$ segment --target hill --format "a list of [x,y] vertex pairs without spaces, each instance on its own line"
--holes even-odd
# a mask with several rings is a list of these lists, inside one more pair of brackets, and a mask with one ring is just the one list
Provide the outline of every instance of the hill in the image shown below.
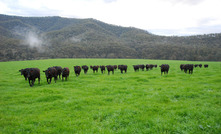
[[181,37],[173,36],[169,37],[165,36],[160,36],[152,34],[147,31],[131,27],[123,27],[107,24],[94,19],[79,19],[55,17],[22,17],[16,16],[0,15],[0,61],[19,60],[39,59],[52,58],[129,58],[152,59],[186,60],[213,61],[221,61],[221,34],[213,34],[193,36],[187,36]]

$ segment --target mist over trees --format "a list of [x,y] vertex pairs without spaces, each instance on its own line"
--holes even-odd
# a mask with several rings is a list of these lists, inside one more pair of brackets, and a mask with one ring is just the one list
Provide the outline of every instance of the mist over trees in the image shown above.
[[110,25],[93,19],[78,19],[55,17],[24,17],[0,15],[0,61],[21,60],[56,58],[130,58],[153,59],[183,60],[202,61],[221,61],[221,33],[217,34],[212,34],[192,36],[181,36],[183,37],[171,36],[172,37],[154,35],[144,30],[130,27],[122,27],[114,25]]

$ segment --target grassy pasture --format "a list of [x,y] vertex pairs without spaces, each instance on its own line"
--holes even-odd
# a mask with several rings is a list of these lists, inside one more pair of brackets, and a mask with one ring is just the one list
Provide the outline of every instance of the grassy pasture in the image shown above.
[[[5,62],[0,62],[0,133],[54,133],[127,133],[200,133],[198,134],[206,133],[217,134],[221,132],[221,62],[200,62],[153,60],[131,59],[52,59],[48,60],[21,61]],[[80,77],[75,77],[73,69],[74,65],[85,65],[112,65],[125,64],[129,66],[128,73],[122,75],[118,69],[114,75],[101,74],[101,72],[95,73],[90,69],[86,76],[82,71]],[[43,70],[55,65],[69,68],[71,72],[68,81],[63,82],[59,80],[55,83],[47,84]],[[41,71],[41,84],[35,83],[34,87],[30,87],[18,70],[28,67],[38,67]],[[149,71],[144,71],[134,72],[132,65],[136,64],[170,64],[170,69],[169,74],[161,76],[159,67]],[[179,65],[188,63],[199,64],[209,64],[209,68],[195,68],[192,75],[186,74],[179,69]]]

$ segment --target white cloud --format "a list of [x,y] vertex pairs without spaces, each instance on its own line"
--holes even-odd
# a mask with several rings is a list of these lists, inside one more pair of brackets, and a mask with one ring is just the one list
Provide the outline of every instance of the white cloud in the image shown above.
[[179,34],[181,33],[176,31],[183,31],[188,33],[188,29],[200,28],[207,27],[221,25],[221,0],[61,0],[63,1],[57,0],[3,0],[3,2],[0,2],[0,12],[6,14],[20,15],[31,16],[59,16],[66,17],[89,18],[93,18],[107,23],[124,26],[130,26],[139,28],[152,31],[150,30],[157,29],[162,31],[166,30],[165,34],[167,35],[168,29],[174,31],[174,34]]

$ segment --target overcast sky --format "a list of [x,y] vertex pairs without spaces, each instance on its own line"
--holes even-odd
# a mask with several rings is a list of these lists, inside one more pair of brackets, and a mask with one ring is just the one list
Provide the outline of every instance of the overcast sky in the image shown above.
[[177,36],[186,35],[204,34],[213,33],[221,33],[221,0],[0,0],[0,14],[23,16],[57,16],[73,18],[93,18],[102,21],[106,23],[111,24],[128,27],[134,27],[146,30],[154,34],[163,35],[179,35]]

